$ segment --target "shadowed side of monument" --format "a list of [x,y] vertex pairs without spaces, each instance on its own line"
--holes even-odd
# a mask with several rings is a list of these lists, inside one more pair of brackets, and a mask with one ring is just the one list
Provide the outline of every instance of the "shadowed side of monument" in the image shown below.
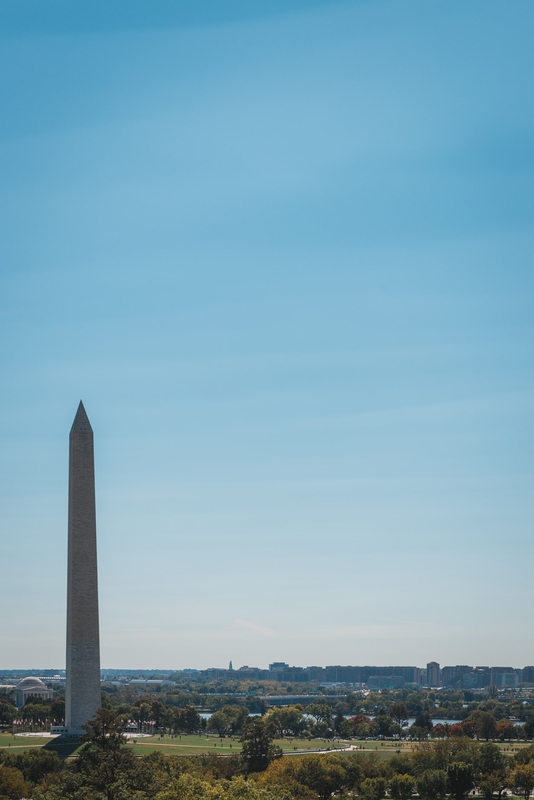
[[70,432],[69,453],[68,551],[66,685],[66,725],[69,735],[76,736],[84,733],[82,726],[92,717],[101,705],[99,631],[95,492],[93,432],[82,402],[80,403]]

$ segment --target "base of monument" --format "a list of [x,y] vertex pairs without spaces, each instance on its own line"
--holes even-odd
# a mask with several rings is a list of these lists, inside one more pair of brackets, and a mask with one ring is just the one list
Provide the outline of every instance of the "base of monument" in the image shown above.
[[70,731],[66,726],[51,726],[49,735],[62,739],[73,741],[79,741],[86,731],[81,730],[78,732],[74,731]]

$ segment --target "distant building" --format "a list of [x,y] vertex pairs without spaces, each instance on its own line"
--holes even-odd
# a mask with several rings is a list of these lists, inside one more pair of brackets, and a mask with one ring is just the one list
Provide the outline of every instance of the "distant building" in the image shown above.
[[426,669],[426,684],[430,687],[436,687],[440,686],[440,667],[439,663],[435,662],[428,662]]
[[314,666],[310,666],[306,668],[309,676],[309,681],[316,681],[320,682],[326,679],[326,670],[324,667]]
[[487,666],[481,666],[458,665],[454,666],[446,666],[441,669],[441,685],[448,688],[455,688],[467,690],[472,689],[480,689],[489,686],[491,682],[491,669]]
[[491,686],[495,686],[499,688],[516,688],[519,684],[520,675],[519,672],[510,667],[511,668],[503,668],[495,667],[490,669]]
[[392,689],[401,688],[404,686],[405,682],[402,676],[394,675],[370,675],[367,681],[367,685],[371,688],[378,689]]
[[465,673],[471,673],[474,668],[467,665],[458,665],[454,666],[446,666],[441,669],[441,682],[444,687],[455,687],[461,685],[462,677]]
[[525,666],[521,671],[521,682],[528,684],[534,684],[534,666]]
[[333,683],[348,683],[361,682],[365,679],[362,676],[363,672],[361,667],[353,666],[345,666],[338,665],[334,666],[327,666],[325,670],[325,675],[324,682]]
[[278,673],[278,680],[294,683],[308,682],[309,678],[309,672],[301,667],[290,667],[281,672]]
[[[421,680],[421,668],[410,666],[393,666],[375,667],[362,667],[360,680],[371,686],[371,678],[382,677],[391,677],[402,678],[403,683],[399,685],[406,683],[411,684],[420,684]],[[357,676],[353,680],[358,681]]]
[[490,670],[490,685],[502,688],[507,687],[514,688],[518,686],[520,677],[517,670],[512,667],[492,667]]
[[49,700],[53,699],[54,694],[53,690],[49,689],[39,678],[33,677],[26,677],[19,682],[15,687],[14,692],[16,708],[22,708],[30,697],[40,700]]
[[215,678],[215,679],[227,677],[228,673],[227,669],[215,668],[209,668],[200,672],[201,675],[208,678]]
[[233,674],[237,672],[239,676],[246,679],[255,680],[261,680],[265,679],[269,677],[267,672],[257,667],[252,667],[245,665],[236,670],[238,671],[233,671]]
[[461,680],[461,689],[480,689],[486,687],[489,681],[489,668],[483,668],[475,667],[472,671],[463,673]]

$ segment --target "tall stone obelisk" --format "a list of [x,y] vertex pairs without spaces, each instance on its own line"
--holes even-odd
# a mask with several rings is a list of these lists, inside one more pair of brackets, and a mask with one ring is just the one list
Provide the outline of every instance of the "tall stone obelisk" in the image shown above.
[[66,685],[66,726],[70,735],[84,734],[82,727],[95,713],[101,705],[98,601],[95,492],[93,432],[82,402],[80,403],[70,432],[69,455],[68,551]]

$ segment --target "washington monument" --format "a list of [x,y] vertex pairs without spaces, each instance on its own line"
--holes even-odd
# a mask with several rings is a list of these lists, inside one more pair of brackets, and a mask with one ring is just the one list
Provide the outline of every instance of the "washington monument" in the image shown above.
[[84,733],[82,727],[101,706],[99,632],[95,494],[93,432],[82,402],[80,403],[70,432],[69,453],[68,548],[66,682],[66,725],[69,735],[79,735]]

